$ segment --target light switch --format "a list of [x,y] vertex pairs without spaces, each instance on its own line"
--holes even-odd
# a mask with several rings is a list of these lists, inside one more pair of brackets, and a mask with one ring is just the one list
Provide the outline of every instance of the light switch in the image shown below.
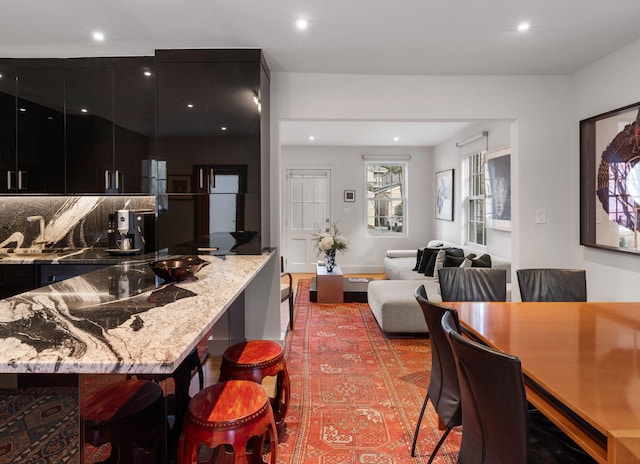
[[542,224],[546,223],[546,210],[542,208],[540,209],[536,209],[536,223],[538,224]]

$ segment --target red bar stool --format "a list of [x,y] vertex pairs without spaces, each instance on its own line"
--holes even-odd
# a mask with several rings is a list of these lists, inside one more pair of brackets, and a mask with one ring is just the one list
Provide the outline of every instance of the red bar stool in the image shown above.
[[276,376],[275,397],[271,398],[271,403],[276,423],[279,429],[283,426],[290,398],[290,383],[282,346],[275,342],[263,340],[253,340],[232,345],[223,352],[219,381],[224,381],[233,379],[240,380],[250,380],[261,384],[264,378],[268,376]]
[[162,387],[150,381],[130,379],[105,385],[89,392],[81,405],[81,412],[84,423],[84,442],[98,447],[111,442],[112,450],[109,462],[116,462],[126,464],[135,463],[154,463],[162,462],[164,457],[165,410]]
[[247,445],[252,444],[252,462],[263,462],[262,453],[266,436],[270,441],[270,463],[275,464],[277,456],[277,432],[268,393],[264,387],[253,381],[241,380],[232,380],[224,382],[220,382],[201,391],[190,402],[179,443],[178,458],[179,464],[197,464],[201,443],[213,449],[215,453],[224,453],[222,445],[232,446],[234,454],[234,464],[248,464]]

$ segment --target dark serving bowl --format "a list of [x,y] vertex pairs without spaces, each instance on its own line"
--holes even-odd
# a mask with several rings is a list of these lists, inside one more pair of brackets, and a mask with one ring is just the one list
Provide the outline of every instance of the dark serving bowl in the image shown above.
[[236,231],[234,232],[230,232],[230,235],[239,243],[237,244],[242,244],[250,242],[257,234],[257,231]]
[[156,275],[168,282],[176,282],[185,280],[192,277],[204,266],[209,263],[196,256],[185,256],[181,257],[160,260],[149,263],[149,266]]

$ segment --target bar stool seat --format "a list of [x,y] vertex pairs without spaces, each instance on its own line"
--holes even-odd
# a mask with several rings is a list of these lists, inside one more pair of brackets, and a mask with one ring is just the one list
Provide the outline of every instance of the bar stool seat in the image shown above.
[[263,462],[261,454],[267,436],[270,441],[270,463],[275,464],[277,456],[277,432],[268,393],[264,387],[256,382],[245,380],[229,380],[206,388],[194,396],[190,402],[180,439],[178,455],[180,464],[190,464],[197,463],[201,443],[219,453],[223,444],[233,447],[235,464],[244,464],[249,462],[247,456],[247,445],[251,444],[252,458],[251,462]]
[[270,399],[277,427],[280,429],[284,424],[290,398],[290,383],[282,346],[275,342],[263,340],[252,340],[232,345],[223,352],[219,381],[236,380],[250,380],[262,384],[264,378],[270,376],[276,376],[276,384],[274,396]]
[[81,413],[84,424],[84,442],[97,447],[111,442],[112,452],[108,462],[129,463],[153,463],[162,462],[164,454],[165,414],[165,407],[162,388],[153,382],[135,379],[129,379],[108,384],[90,391],[81,403]]

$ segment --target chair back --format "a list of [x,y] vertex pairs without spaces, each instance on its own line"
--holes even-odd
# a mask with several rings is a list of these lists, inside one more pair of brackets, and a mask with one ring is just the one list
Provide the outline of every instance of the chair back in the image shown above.
[[507,278],[505,269],[491,268],[463,268],[453,267],[439,269],[439,279],[442,301],[445,302],[471,302],[475,301],[482,302],[505,302],[507,294],[506,287]]
[[489,464],[501,463],[517,464],[526,464],[529,450],[529,433],[528,410],[521,364],[518,358],[490,348],[463,337],[452,328],[451,315],[445,315],[442,322],[443,330],[446,329],[457,364],[462,405],[462,421],[463,431],[458,463]]
[[443,315],[450,312],[454,312],[454,317],[457,321],[457,315],[456,311],[428,301],[424,285],[420,285],[415,292],[415,297],[421,308],[428,327],[432,354],[432,365],[428,391],[429,396],[438,415],[447,428],[461,425],[461,404],[455,359],[446,335],[442,328],[441,321]]
[[585,270],[575,269],[558,269],[540,268],[538,269],[520,269],[516,271],[522,301],[531,302],[587,302],[586,275]]

